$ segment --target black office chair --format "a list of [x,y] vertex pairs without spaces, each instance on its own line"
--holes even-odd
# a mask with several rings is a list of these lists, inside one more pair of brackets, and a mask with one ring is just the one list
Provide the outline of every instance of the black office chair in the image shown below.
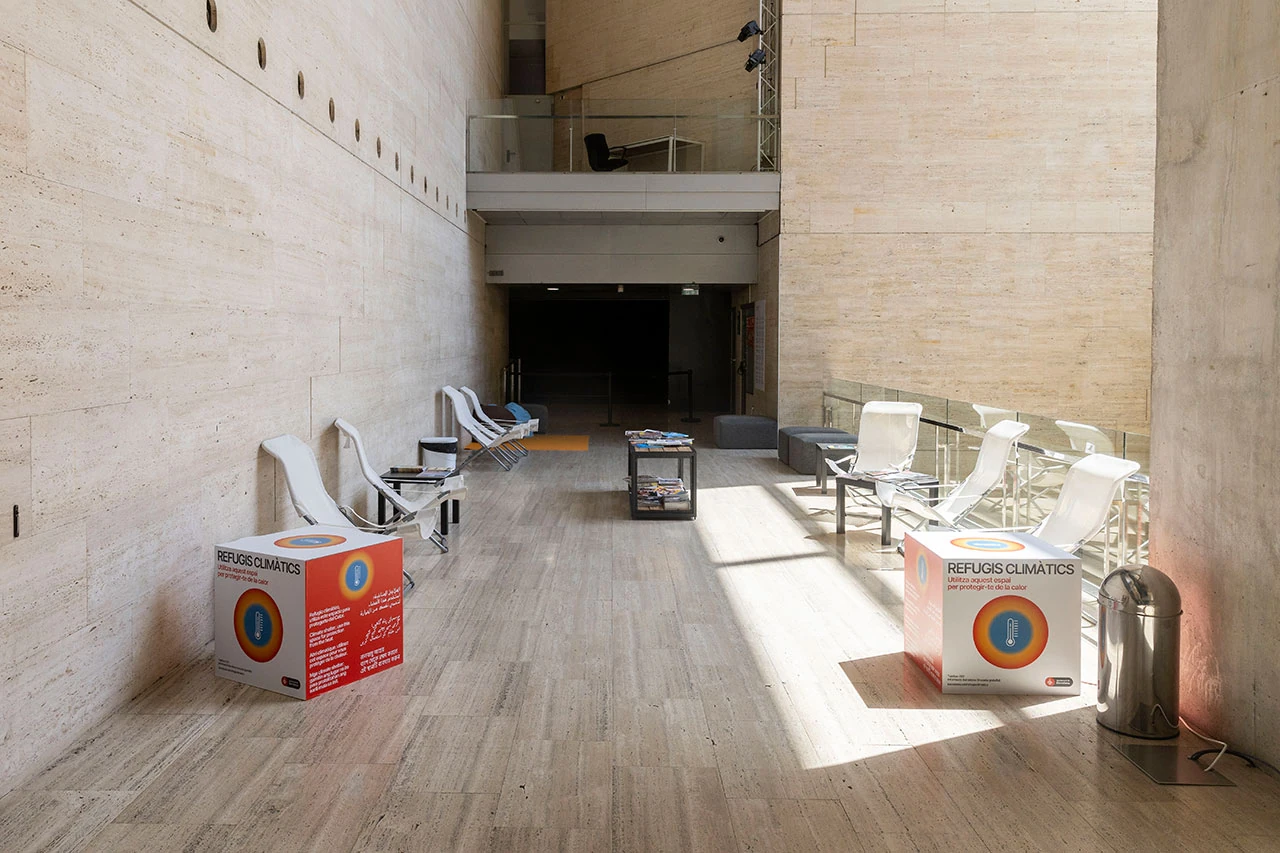
[[621,156],[613,156],[615,151],[620,155],[625,153],[625,147],[610,148],[603,133],[593,133],[585,135],[583,140],[587,151],[589,165],[593,171],[602,172],[613,171],[628,165],[628,160]]

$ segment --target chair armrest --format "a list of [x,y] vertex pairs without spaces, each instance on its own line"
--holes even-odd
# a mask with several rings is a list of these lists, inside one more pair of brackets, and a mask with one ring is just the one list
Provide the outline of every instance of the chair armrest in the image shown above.
[[394,530],[395,526],[412,519],[412,514],[405,516],[397,516],[393,522],[386,524],[378,524],[361,516],[352,508],[348,506],[339,506],[340,510],[345,517],[359,528],[367,532],[386,533]]

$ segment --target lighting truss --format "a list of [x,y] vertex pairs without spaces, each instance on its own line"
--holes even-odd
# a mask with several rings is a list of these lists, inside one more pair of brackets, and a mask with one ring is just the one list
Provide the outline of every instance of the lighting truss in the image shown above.
[[780,118],[778,93],[780,64],[778,50],[780,31],[778,9],[780,0],[760,0],[758,18],[761,30],[758,36],[758,48],[765,52],[765,60],[757,69],[757,94],[758,120],[757,171],[778,171],[780,158]]

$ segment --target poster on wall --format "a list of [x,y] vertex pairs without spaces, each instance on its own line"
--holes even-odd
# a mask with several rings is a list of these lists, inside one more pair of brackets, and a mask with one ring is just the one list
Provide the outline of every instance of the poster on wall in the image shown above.
[[763,390],[766,381],[765,350],[766,305],[764,299],[755,301],[754,346],[754,383],[755,387]]

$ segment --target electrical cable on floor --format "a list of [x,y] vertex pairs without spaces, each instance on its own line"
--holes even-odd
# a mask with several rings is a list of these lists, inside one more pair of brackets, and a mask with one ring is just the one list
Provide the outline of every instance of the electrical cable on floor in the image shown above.
[[[1196,729],[1183,717],[1179,715],[1179,721],[1189,730],[1194,734],[1203,740],[1221,745],[1221,749],[1211,763],[1204,770],[1206,773],[1212,771],[1222,756],[1228,752],[1228,743],[1205,735]],[[1204,754],[1204,752],[1196,753],[1191,756],[1193,760]]]

